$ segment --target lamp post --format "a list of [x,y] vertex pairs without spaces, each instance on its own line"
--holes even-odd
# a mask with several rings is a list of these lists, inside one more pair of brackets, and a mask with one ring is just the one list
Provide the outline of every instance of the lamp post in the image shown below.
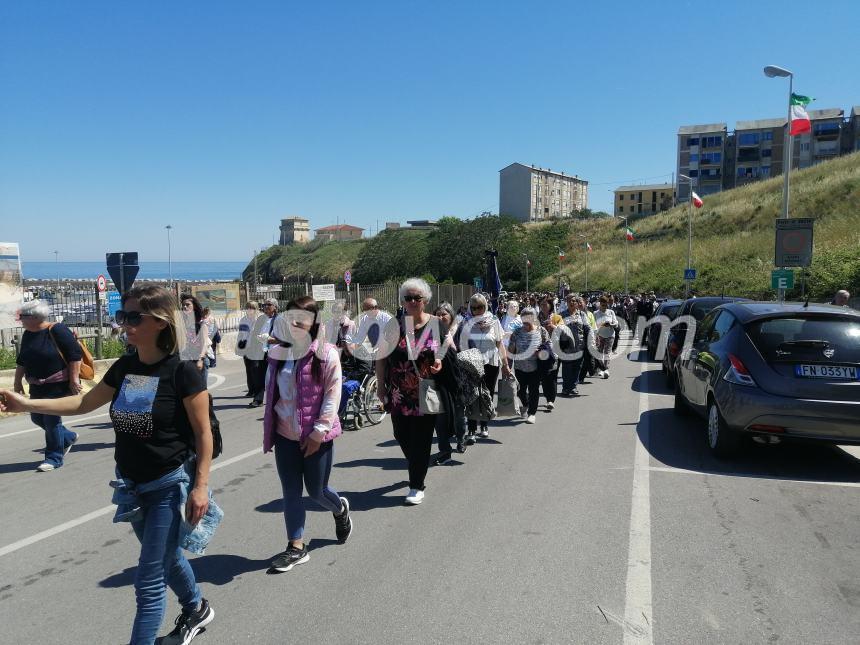
[[584,292],[588,292],[588,238],[587,234],[579,234],[579,237],[584,239],[585,243],[584,247],[585,259],[585,279]]
[[[678,173],[678,179],[687,181],[689,184],[689,194],[688,235],[688,244],[687,269],[692,269],[692,233],[693,211],[693,179],[686,175]],[[685,277],[685,298],[689,297],[691,289],[691,280]]]
[[526,292],[530,291],[529,290],[529,264],[530,264],[527,253],[522,253],[522,255],[525,259],[526,277]]
[[[789,199],[790,175],[792,160],[792,152],[793,144],[790,133],[791,123],[791,101],[793,90],[793,73],[786,69],[777,66],[769,65],[763,68],[764,73],[768,78],[781,77],[789,77],[789,83],[787,119],[785,127],[783,159],[783,172],[784,176],[783,185],[783,204],[782,219],[789,219]],[[785,298],[785,290],[780,288],[778,291],[778,301],[783,302]]]
[[628,216],[619,215],[618,217],[624,220],[625,232],[624,230],[625,244],[625,262],[624,285],[624,292],[626,296],[629,293],[628,286],[628,282],[629,250],[629,241],[627,232],[628,224]]
[[60,275],[58,261],[58,255],[59,251],[54,249],[55,258],[56,280],[56,287],[58,294],[60,289]]
[[166,225],[165,228],[167,230],[168,246],[168,259],[169,281],[169,285],[172,289],[173,282],[172,277],[172,268],[171,239],[171,235],[172,225]]

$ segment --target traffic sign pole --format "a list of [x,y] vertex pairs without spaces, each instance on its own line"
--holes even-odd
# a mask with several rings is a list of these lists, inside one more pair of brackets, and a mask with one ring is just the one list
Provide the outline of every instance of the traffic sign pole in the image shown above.
[[105,280],[101,274],[96,282],[96,316],[97,328],[94,347],[95,353],[95,357],[99,359],[103,358],[103,351],[102,347],[103,343],[102,335],[103,331],[103,304]]

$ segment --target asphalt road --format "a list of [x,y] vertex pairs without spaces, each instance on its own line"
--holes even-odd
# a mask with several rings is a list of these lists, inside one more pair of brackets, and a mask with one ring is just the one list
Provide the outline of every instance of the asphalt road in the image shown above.
[[[579,399],[560,399],[553,413],[540,412],[533,427],[506,418],[492,424],[490,439],[468,449],[454,465],[431,468],[425,503],[406,508],[405,462],[392,438],[390,422],[346,434],[338,440],[331,484],[350,499],[356,531],[345,546],[336,544],[332,516],[309,502],[310,562],[282,575],[266,575],[270,559],[286,546],[273,456],[261,454],[261,411],[247,409],[241,363],[221,360],[210,381],[225,439],[225,454],[216,461],[211,482],[227,517],[206,554],[191,561],[217,617],[196,643],[587,643],[848,643],[860,641],[860,544],[858,540],[860,451],[823,446],[752,446],[740,459],[726,464],[708,456],[703,420],[675,417],[656,363],[640,362],[636,351],[614,361],[611,379],[583,385]],[[109,482],[113,471],[113,434],[106,414],[69,424],[83,435],[62,469],[42,474],[33,472],[40,459],[41,435],[26,418],[6,419],[0,426],[0,643],[91,644],[127,642],[134,610],[133,573],[139,547],[127,524],[112,525]],[[163,632],[168,632],[179,606],[170,597]]]

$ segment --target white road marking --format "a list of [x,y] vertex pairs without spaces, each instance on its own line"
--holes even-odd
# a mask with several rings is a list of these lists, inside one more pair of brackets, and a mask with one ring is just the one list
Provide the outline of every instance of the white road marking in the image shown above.
[[[4,556],[59,534],[115,511],[116,506],[111,504],[33,535],[0,548],[0,557]],[[253,456],[262,454],[262,449],[258,447],[246,452],[213,464],[209,472],[213,472]]]
[[699,471],[670,467],[651,466],[647,469],[651,472],[671,473],[707,476],[719,476],[730,477],[740,479],[753,479],[763,481],[767,481],[771,480],[783,483],[791,483],[832,486],[854,488],[860,488],[860,482],[821,481],[811,480],[799,480],[774,476],[757,476],[734,472],[724,472]]
[[650,484],[649,476],[650,456],[647,448],[650,433],[648,392],[649,364],[642,361],[640,372],[639,423],[637,429],[633,475],[625,606],[623,625],[623,645],[649,645],[653,643],[652,584],[651,575]]
[[[66,425],[69,429],[73,428],[84,422],[103,417],[109,416],[109,413],[104,413],[81,419],[75,419]],[[44,432],[43,428],[37,427],[27,429],[0,435],[0,439],[3,439],[28,433],[39,431]],[[207,388],[211,391],[217,389],[226,381],[226,377],[211,372],[209,376],[215,379],[215,383]],[[234,387],[241,387],[241,385],[228,387],[222,389],[231,389]]]

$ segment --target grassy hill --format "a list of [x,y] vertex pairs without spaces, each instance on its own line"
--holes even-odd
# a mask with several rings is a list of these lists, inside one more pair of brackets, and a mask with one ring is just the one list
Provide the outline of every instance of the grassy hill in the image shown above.
[[[622,220],[611,218],[573,219],[526,226],[504,217],[481,217],[466,221],[443,217],[437,231],[386,231],[371,239],[269,248],[258,257],[258,270],[264,283],[302,280],[312,273],[316,279],[338,282],[349,267],[356,282],[376,283],[416,274],[442,281],[471,282],[472,277],[482,274],[483,249],[496,248],[502,282],[508,290],[525,287],[525,253],[531,262],[529,286],[552,290],[559,277],[558,246],[567,252],[561,267],[562,277],[575,289],[583,289],[585,274],[584,234],[594,249],[588,256],[589,288],[623,289],[625,244]],[[694,210],[693,266],[699,271],[694,287],[698,294],[726,293],[771,299],[770,278],[774,253],[774,222],[782,210],[782,176],[706,197],[704,208]],[[791,216],[815,218],[814,263],[805,273],[808,294],[819,301],[830,297],[836,289],[847,288],[853,293],[860,291],[860,152],[791,174]],[[631,291],[653,290],[666,295],[683,293],[683,270],[686,265],[688,206],[683,205],[662,213],[629,221],[638,238],[629,244],[629,284]],[[797,269],[796,288],[788,297],[800,297],[801,274]],[[253,262],[245,269],[245,279],[252,278]]]
[[[771,298],[770,279],[774,256],[774,220],[781,215],[783,177],[774,178],[706,197],[704,207],[693,212],[693,266],[699,270],[695,288],[700,293],[725,293]],[[807,292],[817,299],[829,298],[836,289],[847,288],[855,294],[860,286],[860,154],[855,153],[791,174],[790,216],[815,218],[813,265],[807,270]],[[629,282],[631,290],[653,290],[659,293],[682,293],[687,250],[688,205],[682,205],[662,213],[630,222],[638,238],[629,245]],[[589,254],[589,286],[618,290],[624,284],[624,233],[620,220],[576,223],[567,241],[568,247],[579,251],[568,256],[564,271],[575,289],[584,284],[584,257],[578,233],[586,233],[594,251]],[[796,269],[796,282],[798,288],[788,296],[799,297],[801,270]],[[554,278],[546,277],[541,284],[548,286],[554,283]]]

